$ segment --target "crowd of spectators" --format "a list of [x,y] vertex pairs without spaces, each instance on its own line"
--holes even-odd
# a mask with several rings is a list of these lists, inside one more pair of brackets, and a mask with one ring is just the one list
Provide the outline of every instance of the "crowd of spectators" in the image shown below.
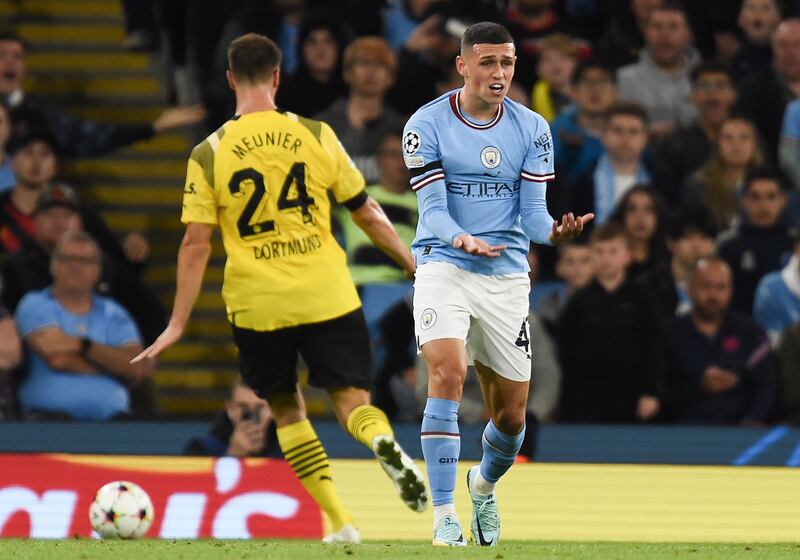
[[[514,36],[518,59],[510,98],[541,113],[551,124],[557,179],[547,187],[551,214],[595,212],[596,221],[580,241],[558,248],[532,247],[531,323],[534,341],[532,416],[544,421],[751,424],[800,421],[800,109],[800,7],[797,2],[771,0],[504,0],[405,0],[324,2],[320,0],[233,0],[226,2],[126,1],[126,49],[160,50],[168,62],[168,85],[173,101],[200,105],[174,107],[147,126],[100,125],[68,116],[62,109],[28,98],[23,89],[26,45],[11,34],[0,35],[0,265],[4,286],[0,329],[8,330],[13,312],[28,352],[21,354],[19,337],[0,337],[0,374],[28,369],[12,383],[0,384],[0,414],[9,413],[15,386],[23,414],[107,417],[137,412],[128,399],[104,399],[104,407],[67,410],[28,398],[32,384],[71,375],[84,381],[86,370],[108,374],[107,392],[128,388],[149,373],[117,370],[109,347],[122,354],[161,331],[164,311],[139,277],[150,247],[138,231],[117,239],[73,190],[58,181],[58,158],[97,156],[164,131],[203,121],[206,131],[214,130],[233,113],[232,97],[224,81],[225,48],[231,38],[249,30],[272,36],[284,51],[278,108],[329,122],[365,177],[370,194],[382,204],[403,238],[410,244],[418,216],[403,163],[400,130],[415,109],[461,84],[453,64],[464,28],[476,20],[504,23]],[[342,216],[337,227],[361,295],[375,350],[375,400],[397,419],[415,419],[424,375],[417,363],[410,306],[411,282]],[[96,269],[97,296],[80,304],[108,312],[104,320],[129,321],[127,335],[115,340],[93,339],[92,330],[76,332],[75,303],[61,300],[56,268],[93,268],[91,251],[104,266]],[[193,454],[227,446],[258,455],[269,442],[265,424],[243,425],[233,403],[207,436],[191,444]],[[51,323],[66,357],[43,354],[35,334]],[[35,308],[47,306],[61,314],[53,322]],[[83,243],[75,232],[86,230],[98,244]],[[230,400],[250,398],[237,386]],[[86,255],[71,255],[77,245]]]

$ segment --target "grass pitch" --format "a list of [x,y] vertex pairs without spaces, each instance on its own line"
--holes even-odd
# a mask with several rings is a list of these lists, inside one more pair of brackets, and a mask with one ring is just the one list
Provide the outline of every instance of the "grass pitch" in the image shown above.
[[505,560],[556,559],[604,559],[637,560],[689,558],[704,559],[796,559],[800,554],[800,544],[772,544],[658,543],[580,542],[548,541],[505,541],[496,548],[481,548],[473,546],[455,549],[434,548],[429,543],[417,541],[373,541],[356,546],[342,546],[328,547],[312,541],[266,540],[241,541],[191,540],[100,541],[84,539],[62,540],[38,540],[0,539],[0,558],[27,560],[143,560],[150,559],[189,560],[240,559],[311,560],[332,558],[337,559],[435,560],[440,558]]

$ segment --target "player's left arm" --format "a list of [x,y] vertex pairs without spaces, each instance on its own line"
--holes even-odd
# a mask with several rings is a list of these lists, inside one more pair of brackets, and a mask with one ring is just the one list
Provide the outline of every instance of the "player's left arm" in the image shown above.
[[571,240],[582,232],[584,225],[595,217],[592,213],[582,216],[575,216],[571,213],[564,215],[560,224],[550,216],[547,206],[546,197],[547,182],[554,179],[554,154],[551,131],[545,119],[535,115],[534,131],[520,175],[521,184],[520,203],[520,213],[523,230],[532,241],[540,244],[555,245]]
[[201,289],[203,278],[211,251],[211,238],[213,226],[203,223],[188,223],[178,254],[177,273],[177,287],[171,316],[167,327],[151,346],[133,358],[132,363],[138,362],[146,358],[155,358],[164,350],[176,342],[181,338],[195,302]]
[[352,201],[351,205],[345,204],[351,211],[351,215],[355,224],[364,231],[373,243],[377,247],[402,267],[411,276],[415,271],[415,262],[410,252],[398,235],[393,225],[386,215],[379,203],[362,191],[363,196],[358,196],[358,200]]
[[178,254],[177,273],[177,285],[171,318],[166,328],[153,344],[132,359],[131,364],[148,358],[152,359],[181,338],[193,307],[199,294],[208,260],[211,252],[211,237],[214,225],[218,224],[217,203],[214,188],[213,165],[213,153],[207,141],[195,147],[188,163],[183,199],[183,209],[181,219],[187,226]]

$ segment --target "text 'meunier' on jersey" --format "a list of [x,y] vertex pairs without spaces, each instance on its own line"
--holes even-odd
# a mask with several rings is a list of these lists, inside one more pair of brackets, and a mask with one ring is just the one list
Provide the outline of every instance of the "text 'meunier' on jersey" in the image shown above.
[[189,160],[183,198],[182,222],[189,223],[219,224],[227,257],[222,294],[230,320],[239,327],[257,330],[268,330],[333,319],[358,308],[360,302],[348,270],[345,255],[331,234],[329,190],[340,203],[352,203],[364,198],[364,180],[327,124],[279,111],[265,111],[242,115],[229,121],[194,148]]

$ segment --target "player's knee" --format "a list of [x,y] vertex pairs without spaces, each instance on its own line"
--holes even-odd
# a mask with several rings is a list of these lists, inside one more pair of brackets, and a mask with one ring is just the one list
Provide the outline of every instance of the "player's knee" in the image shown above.
[[495,425],[502,433],[509,435],[515,435],[521,432],[525,425],[525,411],[509,410],[500,410],[497,414],[494,420]]
[[428,372],[430,381],[432,385],[448,393],[460,395],[463,382],[463,375],[458,366],[454,364],[445,362],[430,366]]

